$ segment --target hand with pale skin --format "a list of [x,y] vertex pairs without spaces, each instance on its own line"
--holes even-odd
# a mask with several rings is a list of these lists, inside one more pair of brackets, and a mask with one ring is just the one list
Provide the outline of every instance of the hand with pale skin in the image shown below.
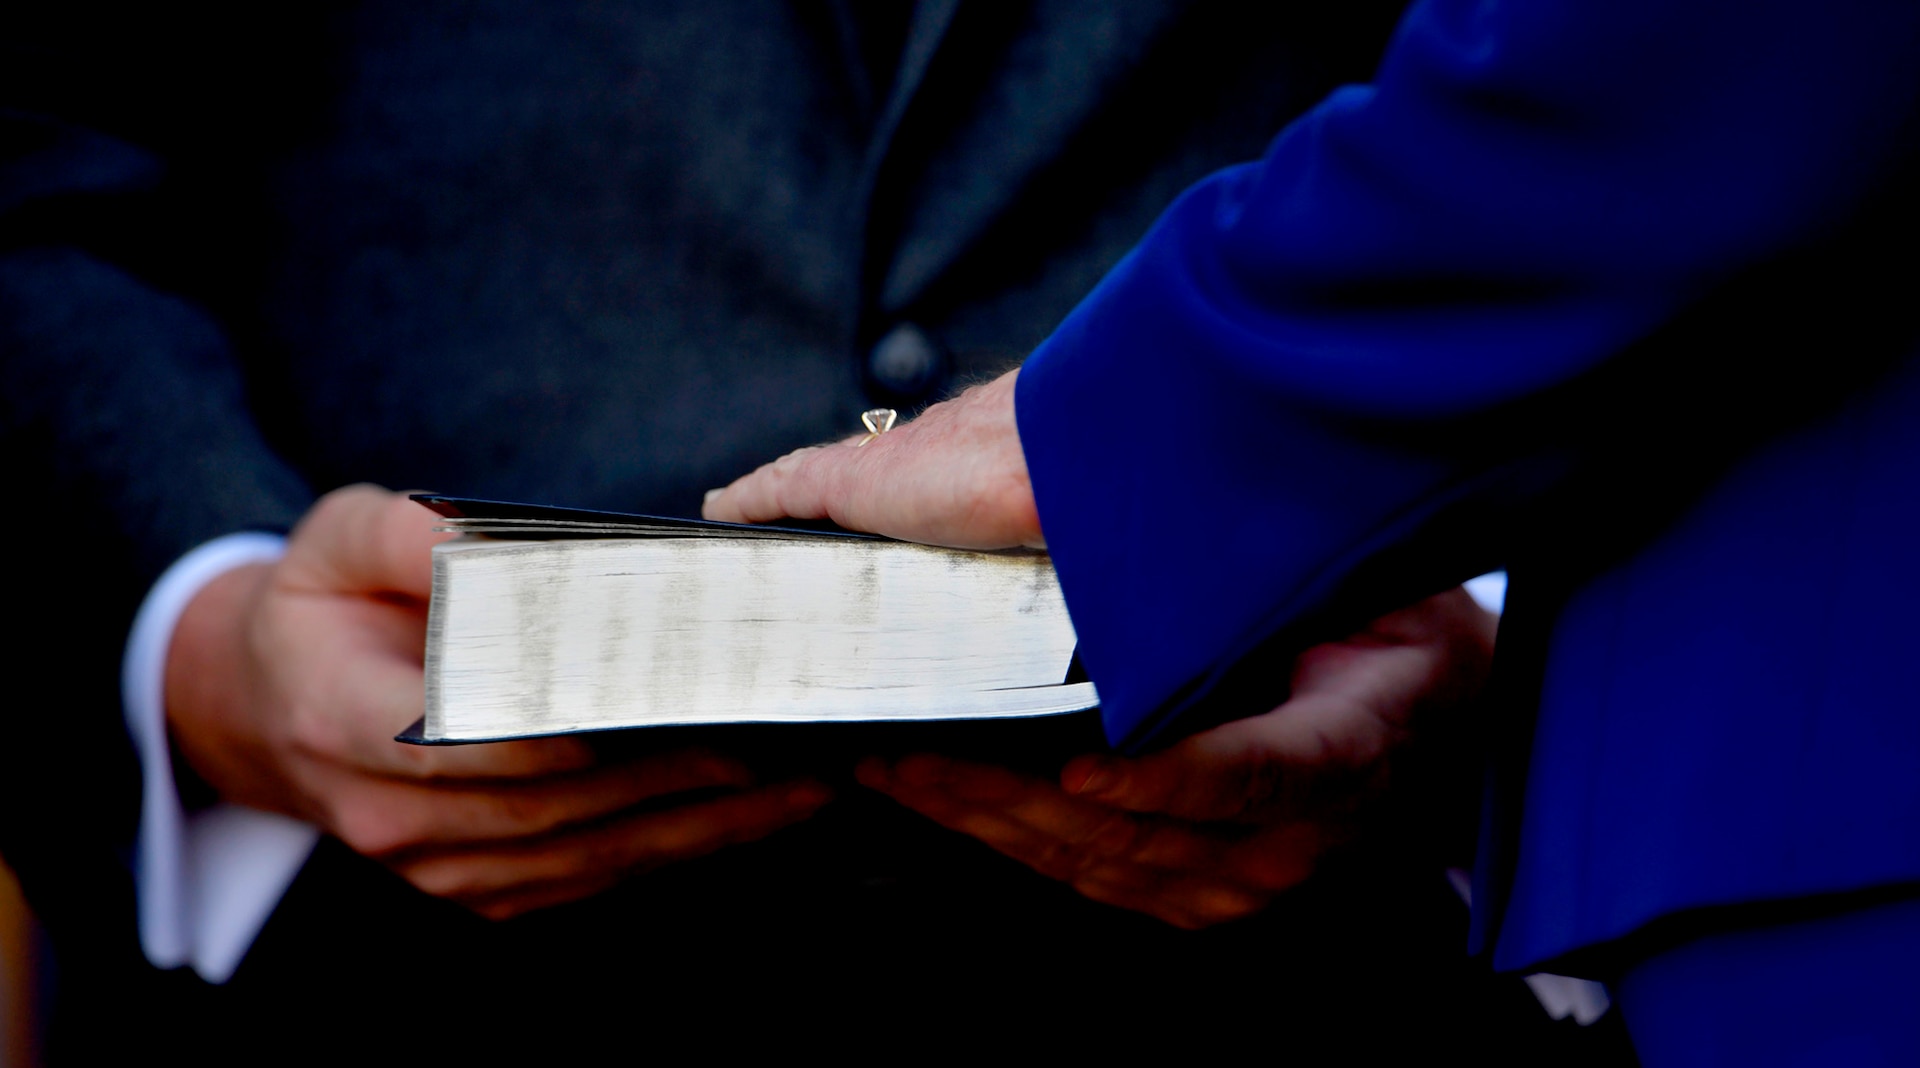
[[[1137,760],[1085,755],[1066,765],[1057,783],[924,753],[891,764],[871,759],[859,768],[861,782],[1096,899],[1195,928],[1248,915],[1309,875],[1326,852],[1360,832],[1413,746],[1419,721],[1446,715],[1478,690],[1491,660],[1494,620],[1457,589],[1382,618],[1352,638],[1310,649],[1293,664],[1292,697],[1277,709],[1189,737],[1167,750]],[[1044,545],[1014,416],[1014,372],[928,409],[921,417],[856,447],[858,439],[794,452],[709,495],[704,514],[711,519],[760,523],[784,517],[832,519],[843,526],[931,544],[983,549]]]
[[795,451],[708,495],[702,512],[708,519],[738,522],[766,522],[782,518],[829,519],[844,527],[927,544],[979,549],[1045,546],[1014,416],[1014,386],[1017,370],[927,409],[921,416],[859,445],[865,436]]
[[[392,740],[422,713],[426,601],[430,593],[433,515],[402,495],[358,485],[324,497],[295,528],[281,562],[234,569],[206,586],[187,608],[169,646],[165,686],[168,726],[175,750],[223,799],[313,822],[362,854],[378,859],[424,892],[452,899],[487,917],[502,918],[591,895],[637,873],[764,836],[812,814],[830,798],[826,787],[810,780],[761,785],[744,765],[717,752],[685,749],[606,764],[581,740],[560,738],[426,749]],[[662,808],[658,800],[688,790],[708,791],[685,804]]]

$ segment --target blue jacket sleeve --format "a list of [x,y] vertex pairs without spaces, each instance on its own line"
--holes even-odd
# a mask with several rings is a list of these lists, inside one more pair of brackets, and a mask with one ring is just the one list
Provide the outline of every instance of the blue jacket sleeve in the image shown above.
[[[1750,327],[1770,314],[1816,316],[1819,308],[1756,307],[1726,297],[1781,262],[1829,263],[1867,214],[1905,211],[1895,180],[1908,162],[1920,55],[1920,8],[1864,0],[1813,9],[1804,3],[1426,1],[1410,9],[1372,85],[1341,90],[1280,134],[1262,160],[1219,173],[1188,191],[1025,365],[1017,393],[1019,425],[1047,535],[1115,743],[1137,746],[1203,702],[1237,692],[1242,715],[1281,695],[1235,689],[1235,670],[1290,635],[1297,645],[1359,613],[1403,603],[1494,564],[1515,522],[1610,439],[1565,428],[1619,426],[1659,409],[1673,382],[1752,373],[1747,352],[1715,341],[1714,320],[1661,347],[1700,308],[1732,309]],[[1867,343],[1826,361],[1834,376],[1891,356]],[[1626,363],[1632,388],[1601,387]]]

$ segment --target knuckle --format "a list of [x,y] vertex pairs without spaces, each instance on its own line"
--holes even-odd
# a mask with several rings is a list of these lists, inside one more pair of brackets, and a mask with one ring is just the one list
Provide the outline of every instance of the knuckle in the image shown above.
[[767,470],[769,477],[778,480],[796,475],[804,467],[815,450],[810,447],[793,451],[783,455],[773,462]]

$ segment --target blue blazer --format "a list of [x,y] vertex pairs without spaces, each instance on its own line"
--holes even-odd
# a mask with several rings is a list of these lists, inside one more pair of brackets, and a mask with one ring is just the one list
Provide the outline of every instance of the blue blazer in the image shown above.
[[1281,133],[1261,160],[1221,172],[1189,190],[1026,364],[1018,388],[1019,425],[1047,535],[1114,742],[1141,748],[1219,717],[1264,711],[1282,698],[1291,652],[1480,571],[1507,565],[1514,576],[1494,687],[1504,715],[1477,893],[1476,936],[1503,968],[1574,967],[1730,905],[1804,901],[1920,881],[1920,725],[1911,667],[1920,660],[1920,366],[1914,352],[1914,125],[1920,76],[1920,6],[1886,3],[1426,0],[1409,11],[1373,84],[1340,90]]

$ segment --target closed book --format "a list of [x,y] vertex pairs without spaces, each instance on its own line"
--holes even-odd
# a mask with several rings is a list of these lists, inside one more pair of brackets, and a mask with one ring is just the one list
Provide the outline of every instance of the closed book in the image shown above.
[[427,642],[425,717],[402,739],[427,743],[469,742],[627,728],[759,723],[848,723],[1006,719],[1060,715],[1093,708],[1098,700],[1089,682],[1067,682],[1075,636],[1048,555],[1030,550],[987,552],[944,549],[835,530],[740,525],[420,495],[458,537],[435,547]]

